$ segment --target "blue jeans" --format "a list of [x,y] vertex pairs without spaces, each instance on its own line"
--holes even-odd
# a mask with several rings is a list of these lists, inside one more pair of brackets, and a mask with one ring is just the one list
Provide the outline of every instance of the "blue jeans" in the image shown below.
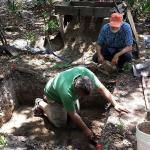
[[[102,50],[102,54],[105,60],[107,60],[111,62],[111,61],[116,53],[117,53],[122,49],[118,48],[110,48],[106,47],[108,48],[103,48]],[[128,62],[132,60],[132,56],[133,57],[131,52],[128,52],[124,54],[119,57],[118,64],[117,65],[118,69],[122,69],[125,62]],[[98,63],[98,57],[96,52],[93,56],[92,60],[96,63]]]

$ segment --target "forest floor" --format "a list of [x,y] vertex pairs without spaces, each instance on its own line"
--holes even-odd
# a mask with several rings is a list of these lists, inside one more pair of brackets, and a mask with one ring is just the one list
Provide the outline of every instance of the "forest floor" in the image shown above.
[[[106,109],[102,109],[100,105],[83,105],[83,110],[81,107],[81,116],[96,135],[96,141],[102,145],[104,149],[116,150],[114,149],[122,150],[126,149],[131,150],[136,150],[136,146],[135,127],[138,121],[145,119],[145,111],[141,82],[140,78],[134,78],[131,70],[131,63],[129,68],[125,68],[123,73],[117,74],[113,76],[108,76],[104,75],[99,72],[95,72],[95,73],[101,81],[112,93],[120,98],[120,103],[124,105],[132,111],[128,114],[119,114],[112,108]],[[59,72],[66,69],[79,65],[85,65],[85,66],[91,62],[91,58],[95,51],[95,42],[99,32],[100,25],[93,30],[90,27],[90,18],[85,18],[79,22],[76,18],[71,21],[65,34],[64,42],[64,46],[59,35],[55,40],[52,41],[55,54],[61,58],[56,57],[52,54],[43,54],[45,55],[25,53],[21,51],[20,55],[13,57],[6,54],[0,54],[0,77],[3,77],[13,68],[21,67],[36,72],[41,77],[49,79]],[[0,133],[5,135],[7,140],[7,144],[4,149],[22,149],[43,150],[47,149],[54,150],[72,150],[76,149],[81,150],[94,150],[95,148],[84,136],[80,130],[67,127],[63,129],[57,129],[49,122],[45,116],[39,117],[33,116],[32,107],[26,104],[15,110],[10,121],[3,125],[0,130]],[[25,33],[31,31],[36,33],[40,39],[44,36],[42,31],[43,27],[43,22],[34,11],[30,11],[27,13],[31,17],[26,17],[22,20],[18,19],[20,22],[15,22],[13,16],[10,20],[10,15],[3,7],[1,15],[4,18],[4,13],[9,27],[11,24],[11,31],[6,31],[6,38],[9,43],[12,43],[16,40],[25,39]],[[141,46],[140,49],[140,58],[137,60],[133,60],[132,64],[136,63],[147,62],[149,61],[149,51]]]

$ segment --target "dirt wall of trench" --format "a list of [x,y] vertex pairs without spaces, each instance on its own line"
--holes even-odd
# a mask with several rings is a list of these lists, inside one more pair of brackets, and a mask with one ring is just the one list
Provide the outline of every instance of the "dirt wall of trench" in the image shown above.
[[12,70],[4,77],[0,79],[0,120],[0,126],[1,126],[11,118],[14,109],[23,105],[32,106],[34,105],[35,98],[40,97],[42,98],[43,96],[43,90],[45,85],[45,81],[42,81],[39,79],[34,75],[29,73],[25,73],[17,71],[14,71]]
[[[41,77],[35,73],[31,71],[28,71],[23,69],[23,70],[20,71],[16,70],[11,70],[5,77],[0,80],[0,93],[1,97],[0,98],[0,126],[2,126],[2,124],[8,121],[11,117],[14,109],[23,106],[34,106],[34,102],[37,97],[42,98],[43,98],[44,91],[43,90],[45,86],[47,79],[45,79]],[[88,108],[92,109],[93,108],[103,109],[107,108],[107,101],[97,93],[93,93],[93,95],[91,96],[83,97],[79,99],[81,109],[85,109]]]

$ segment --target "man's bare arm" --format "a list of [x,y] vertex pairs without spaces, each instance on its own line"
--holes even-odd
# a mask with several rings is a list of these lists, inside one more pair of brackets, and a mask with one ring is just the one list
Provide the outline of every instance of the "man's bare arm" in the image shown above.
[[120,56],[128,52],[132,51],[132,45],[130,46],[128,46],[124,48],[119,52],[115,54],[111,62],[113,65],[117,64]]
[[96,50],[98,58],[98,63],[102,63],[104,60],[104,58],[101,51],[102,49],[102,47],[100,45],[96,44]]
[[68,114],[72,120],[84,133],[87,137],[91,138],[93,134],[92,132],[83,121],[79,115],[75,112],[68,112]]
[[105,87],[102,83],[100,88],[98,88],[98,92],[104,97],[115,107],[116,104],[117,106],[117,103],[115,99],[115,98],[106,87]]
[[116,97],[113,96],[113,94],[111,94],[109,90],[108,90],[102,83],[100,88],[98,88],[98,92],[103,96],[113,105],[116,110],[120,112],[124,112],[128,113],[129,111],[123,106],[122,106],[119,104],[118,103],[116,100]]
[[118,57],[119,57],[124,54],[128,52],[132,51],[132,45],[128,46],[127,46],[121,50],[121,51],[117,53]]

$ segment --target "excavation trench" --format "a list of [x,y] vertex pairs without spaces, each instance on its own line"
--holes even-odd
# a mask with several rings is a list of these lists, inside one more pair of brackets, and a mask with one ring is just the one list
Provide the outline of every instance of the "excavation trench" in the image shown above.
[[[48,121],[46,117],[37,117],[33,116],[32,109],[34,105],[34,100],[38,97],[43,98],[43,90],[47,79],[38,78],[37,74],[15,70],[11,70],[9,74],[4,77],[0,79],[0,93],[1,97],[0,99],[1,107],[0,105],[1,113],[0,119],[1,127],[0,132],[8,135],[9,139],[8,148],[13,142],[13,146],[17,147],[19,145],[15,145],[16,141],[11,137],[10,139],[9,135],[17,137],[22,137],[30,139],[30,142],[22,144],[23,147],[28,149],[28,146],[37,149],[33,145],[31,141],[36,140],[40,142],[48,142],[48,144],[56,145],[61,148],[61,147],[71,145],[75,148],[83,150],[88,149],[93,149],[80,130],[76,129],[72,129],[68,127],[64,129],[57,129]],[[94,96],[81,98],[80,102],[81,108],[81,115],[83,119],[89,127],[91,127],[96,136],[97,139],[100,138],[102,129],[107,118],[107,112],[105,109],[106,104],[102,98],[95,94]],[[24,140],[27,141],[29,140]],[[37,145],[40,146],[42,145]]]

